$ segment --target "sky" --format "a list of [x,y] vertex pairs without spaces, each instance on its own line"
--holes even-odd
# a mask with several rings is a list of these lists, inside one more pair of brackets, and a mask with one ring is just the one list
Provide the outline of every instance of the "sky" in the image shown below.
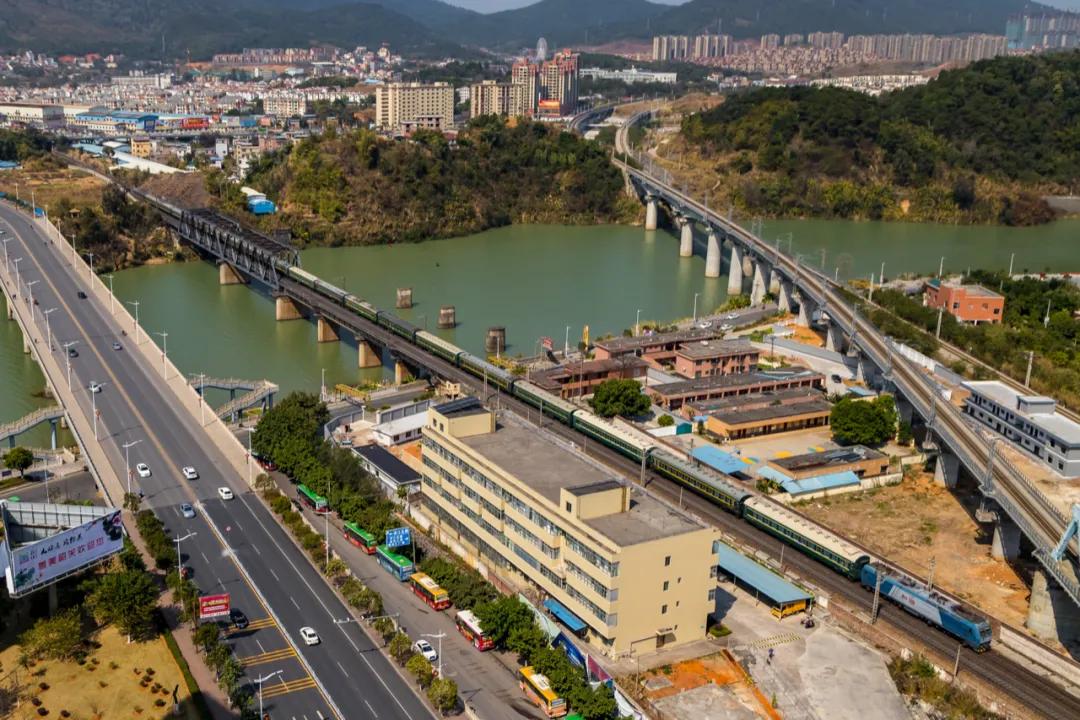
[[[445,0],[452,4],[485,13],[526,6],[534,3],[539,0]],[[1080,0],[1041,0],[1046,4],[1068,10],[1080,11]],[[681,4],[687,0],[650,0],[652,1],[670,5]]]

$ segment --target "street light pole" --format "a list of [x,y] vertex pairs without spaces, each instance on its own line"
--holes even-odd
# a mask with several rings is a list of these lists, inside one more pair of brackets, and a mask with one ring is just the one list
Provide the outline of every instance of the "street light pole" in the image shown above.
[[111,315],[115,314],[114,308],[114,304],[115,296],[113,290],[113,280],[114,276],[110,273],[109,275],[105,276],[109,281],[110,303],[110,313]]
[[92,402],[92,408],[94,432],[94,436],[95,440],[98,440],[98,416],[96,408],[96,394],[90,386],[89,386]]
[[258,685],[259,691],[259,720],[263,720],[264,716],[263,697],[263,684],[268,680],[274,677],[282,674],[283,670],[278,670],[264,676],[254,679],[253,682]]
[[4,238],[2,240],[4,249],[5,263],[5,271],[10,271],[10,263],[8,249],[7,244],[13,240],[13,238]]
[[635,330],[634,335],[637,336],[640,334],[640,317],[641,309],[637,309],[636,315],[635,326]]
[[142,441],[140,440],[136,440],[123,444],[122,446],[125,452],[125,469],[127,477],[127,494],[131,495],[131,475],[129,459],[129,449]]
[[38,284],[40,280],[33,280],[26,283],[28,294],[28,302],[30,307],[31,313],[32,320],[34,316],[34,309],[32,289],[34,285]]
[[134,305],[135,311],[133,331],[135,334],[135,344],[139,345],[139,301],[127,301],[127,304]]
[[63,347],[65,351],[66,363],[66,372],[68,389],[71,390],[71,378],[70,380],[71,367],[70,358],[71,360],[70,348],[79,342],[75,340],[64,344]]
[[13,260],[12,261],[15,267],[16,289],[17,290],[21,282],[19,270],[19,263],[24,259],[20,257]]
[[88,281],[91,285],[90,289],[93,290],[92,284],[93,274],[93,262],[94,252],[88,252],[87,254],[89,259],[88,272]]
[[167,368],[166,364],[167,354],[167,340],[169,333],[167,332],[155,332],[154,334],[163,337],[162,356],[162,360],[163,376],[167,376]]
[[693,304],[693,313],[692,322],[696,324],[696,320],[697,306],[698,298],[700,293],[694,293]]
[[58,308],[49,308],[51,309],[43,310],[43,314],[45,318],[47,329],[47,337],[48,349],[51,354],[53,347],[51,340],[51,327],[49,317],[51,313],[56,311]]
[[436,634],[423,634],[422,636],[438,640],[438,648],[437,650],[438,658],[437,674],[441,679],[442,675],[442,649],[441,644],[442,640],[446,635],[446,634],[443,630]]
[[[184,540],[186,540],[198,534],[193,531],[182,537],[181,538],[178,534],[174,539],[177,549],[177,571],[179,579],[182,580],[182,564],[180,547],[180,543]],[[181,594],[182,602],[185,602],[185,610],[186,608],[186,603],[183,599],[183,594]]]

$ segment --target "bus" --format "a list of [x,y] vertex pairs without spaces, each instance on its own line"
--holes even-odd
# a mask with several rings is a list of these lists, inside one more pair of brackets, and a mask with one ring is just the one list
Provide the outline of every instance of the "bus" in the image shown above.
[[412,561],[405,557],[392,551],[387,545],[380,545],[377,547],[376,558],[380,565],[400,581],[405,582],[416,571]]
[[344,524],[344,537],[355,546],[363,550],[366,554],[371,555],[375,554],[377,546],[374,535],[366,531],[353,522],[349,521]]
[[490,638],[483,634],[479,620],[471,610],[462,610],[458,612],[455,620],[458,631],[464,637],[476,648],[482,652],[493,648],[494,644]]
[[521,682],[520,686],[532,702],[550,718],[565,716],[568,712],[565,700],[557,696],[545,675],[536,672],[530,665],[520,669]]
[[311,490],[305,485],[302,484],[297,487],[298,495],[298,499],[313,510],[317,514],[327,514],[329,511],[327,500]]
[[439,586],[435,580],[423,572],[415,572],[409,577],[412,591],[433,609],[437,611],[447,608],[451,605],[448,592]]

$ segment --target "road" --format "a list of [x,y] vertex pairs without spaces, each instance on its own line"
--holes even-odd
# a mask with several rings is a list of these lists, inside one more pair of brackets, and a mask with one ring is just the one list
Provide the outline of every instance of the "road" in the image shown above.
[[[243,482],[201,429],[199,419],[180,409],[144,356],[132,347],[131,333],[126,334],[90,287],[85,274],[74,274],[67,246],[59,247],[47,239],[39,224],[5,204],[0,206],[0,225],[14,240],[6,245],[10,258],[20,257],[18,282],[8,274],[3,279],[26,315],[33,308],[37,323],[46,309],[56,308],[49,317],[54,349],[63,367],[63,344],[74,343],[79,356],[70,360],[70,383],[75,399],[90,418],[94,403],[99,414],[98,440],[118,478],[126,477],[123,444],[137,442],[130,450],[130,466],[145,462],[153,474],[148,478],[132,477],[132,489],[144,493],[144,505],[153,508],[166,524],[170,535],[196,533],[180,544],[183,557],[203,593],[230,592],[234,606],[243,610],[251,620],[251,629],[229,636],[237,656],[246,662],[248,679],[281,670],[281,674],[266,682],[264,700],[276,717],[316,720],[332,716],[380,720],[431,717],[430,712],[355,623],[336,624],[334,620],[348,618],[349,612]],[[307,624],[317,629],[323,641],[311,647],[300,644],[298,629]],[[197,505],[197,518],[184,520],[177,509],[182,501]],[[190,483],[181,479],[179,468],[193,465],[202,477]],[[217,487],[232,487],[237,499],[221,501]],[[103,389],[94,396],[86,389],[91,382],[101,383]],[[94,438],[93,428],[81,428],[83,438]],[[88,292],[87,300],[76,297],[79,290]],[[121,350],[111,349],[114,341],[121,343]],[[28,303],[31,291],[37,307]]]
[[43,481],[40,472],[26,474],[26,482],[7,489],[0,493],[0,498],[8,499],[17,498],[22,502],[38,502],[91,501],[97,505],[105,504],[98,491],[94,479],[89,472],[78,472],[60,477],[51,474],[47,483]]

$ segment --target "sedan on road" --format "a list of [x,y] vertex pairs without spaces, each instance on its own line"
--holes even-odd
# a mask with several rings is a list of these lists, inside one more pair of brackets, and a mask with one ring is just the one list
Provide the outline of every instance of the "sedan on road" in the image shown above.
[[182,503],[180,506],[180,511],[183,517],[190,519],[195,518],[196,514],[194,509],[191,504],[187,503]]
[[244,613],[240,610],[233,607],[230,611],[229,616],[230,620],[237,629],[242,630],[248,627],[249,623],[248,619]]
[[438,660],[438,653],[430,643],[427,640],[421,639],[414,643],[413,649],[431,663]]
[[140,462],[136,466],[136,471],[141,478],[149,478],[151,475],[151,471],[148,465]]
[[80,299],[87,299],[87,295],[83,290],[82,292],[81,290],[77,292],[77,297]]
[[89,389],[91,393],[100,393],[102,388],[100,384],[92,381],[89,385]]
[[319,644],[321,642],[319,636],[315,630],[309,626],[300,627],[300,634],[305,644],[311,646]]
[[67,351],[68,357],[75,358],[79,356],[78,351],[73,347],[69,347]]
[[219,487],[217,491],[219,495],[222,500],[231,500],[234,498],[234,494],[230,488],[226,487]]
[[118,341],[114,341],[112,344],[112,349],[115,351],[119,351],[122,349],[122,345]]
[[185,479],[189,480],[196,480],[199,476],[197,472],[194,467],[188,466],[182,467],[182,473]]

